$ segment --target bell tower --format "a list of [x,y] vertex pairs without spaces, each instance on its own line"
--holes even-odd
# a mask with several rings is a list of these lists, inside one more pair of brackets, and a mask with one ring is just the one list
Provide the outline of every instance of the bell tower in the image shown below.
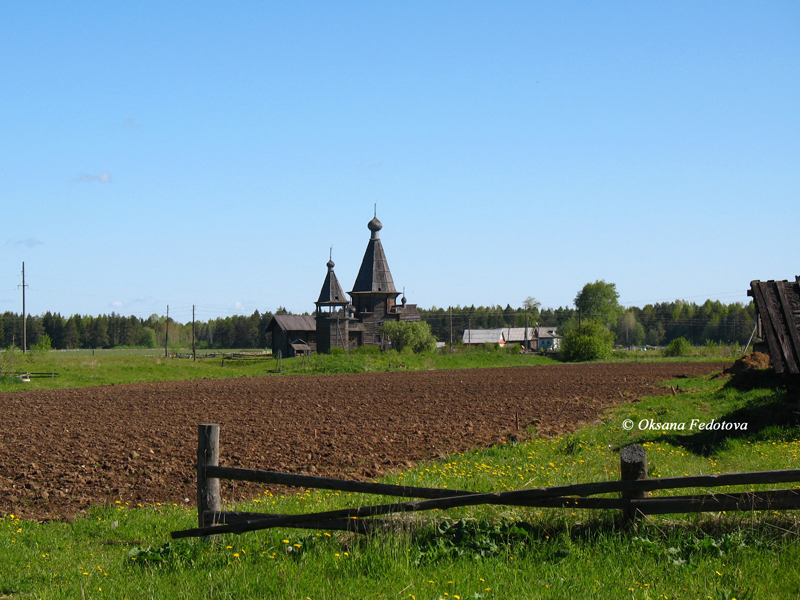
[[335,263],[330,259],[327,264],[328,271],[321,290],[319,298],[316,304],[316,316],[317,352],[322,353],[329,353],[331,349],[337,347],[347,350],[349,345],[349,315],[346,310],[349,301],[334,272]]

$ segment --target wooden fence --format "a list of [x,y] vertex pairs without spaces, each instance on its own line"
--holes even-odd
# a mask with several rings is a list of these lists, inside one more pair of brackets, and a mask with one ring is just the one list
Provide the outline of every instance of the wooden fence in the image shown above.
[[275,358],[271,351],[252,351],[250,352],[214,352],[198,353],[194,354],[190,353],[176,353],[169,355],[174,358],[201,359],[207,359],[222,358],[222,366],[224,366],[226,360],[231,361],[254,360],[263,360]]
[[54,371],[48,372],[36,372],[6,371],[2,371],[0,368],[0,376],[13,376],[27,382],[35,378],[54,378],[60,375]]
[[[631,519],[646,515],[695,512],[771,510],[800,508],[800,489],[790,489],[661,497],[650,497],[649,492],[657,490],[800,482],[800,469],[656,478],[647,478],[646,455],[642,446],[633,444],[620,451],[621,480],[487,493],[372,483],[219,466],[219,425],[203,424],[199,427],[197,465],[198,528],[171,532],[173,538],[198,537],[224,533],[241,533],[275,527],[344,530],[363,533],[385,526],[387,522],[371,518],[383,515],[489,504],[524,507],[563,507],[587,509],[618,509]],[[299,515],[229,512],[221,511],[220,479],[233,480],[421,499],[416,501],[385,504]],[[589,496],[619,492],[620,498],[593,498]]]

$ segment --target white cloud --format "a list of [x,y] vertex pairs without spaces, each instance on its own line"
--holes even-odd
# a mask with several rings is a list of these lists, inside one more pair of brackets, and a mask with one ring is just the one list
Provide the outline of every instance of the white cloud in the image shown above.
[[7,245],[17,246],[24,245],[29,247],[33,247],[39,245],[43,245],[43,243],[36,238],[32,237],[26,239],[20,240],[8,240]]
[[111,183],[112,179],[109,172],[105,171],[99,175],[83,174],[79,175],[78,181],[83,182],[90,182]]
[[235,310],[239,311],[243,311],[245,310],[245,306],[240,302],[236,301],[234,305]]
[[115,308],[120,308],[124,307],[124,303],[120,301],[115,301],[111,303],[111,306]]

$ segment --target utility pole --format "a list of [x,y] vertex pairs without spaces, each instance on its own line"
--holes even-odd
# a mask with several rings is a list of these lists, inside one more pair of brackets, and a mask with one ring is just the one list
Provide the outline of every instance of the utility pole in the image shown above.
[[169,306],[167,305],[166,311],[165,334],[165,358],[168,358],[168,346],[169,312]]
[[530,349],[530,343],[529,339],[528,330],[529,314],[527,310],[526,311],[526,320],[525,329],[524,342],[524,346],[528,352]]
[[23,355],[27,350],[27,338],[26,315],[26,306],[25,291],[27,286],[25,282],[25,271],[24,262],[22,262],[22,307],[23,329],[23,336],[22,349]]
[[195,305],[193,305],[192,310],[192,349],[193,361],[196,361],[196,355],[195,332]]
[[449,315],[449,319],[450,339],[450,351],[452,354],[453,344],[453,337],[452,316],[452,307],[449,307],[448,311]]

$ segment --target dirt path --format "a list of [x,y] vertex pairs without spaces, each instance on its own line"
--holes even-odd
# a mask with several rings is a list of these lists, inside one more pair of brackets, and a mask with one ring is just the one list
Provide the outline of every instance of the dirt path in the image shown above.
[[[221,424],[221,465],[367,479],[429,457],[491,445],[517,434],[517,418],[523,435],[526,427],[534,423],[541,434],[550,435],[569,432],[580,422],[594,422],[604,409],[639,396],[665,393],[656,383],[681,376],[700,376],[722,370],[723,363],[664,363],[656,364],[594,364],[399,373],[248,378],[156,383],[0,394],[4,428],[0,441],[0,512],[38,518],[75,515],[92,504],[122,501],[141,503],[194,501],[196,424],[211,422]],[[239,483],[236,496],[252,491]],[[233,492],[229,487],[222,495],[228,500]]]

